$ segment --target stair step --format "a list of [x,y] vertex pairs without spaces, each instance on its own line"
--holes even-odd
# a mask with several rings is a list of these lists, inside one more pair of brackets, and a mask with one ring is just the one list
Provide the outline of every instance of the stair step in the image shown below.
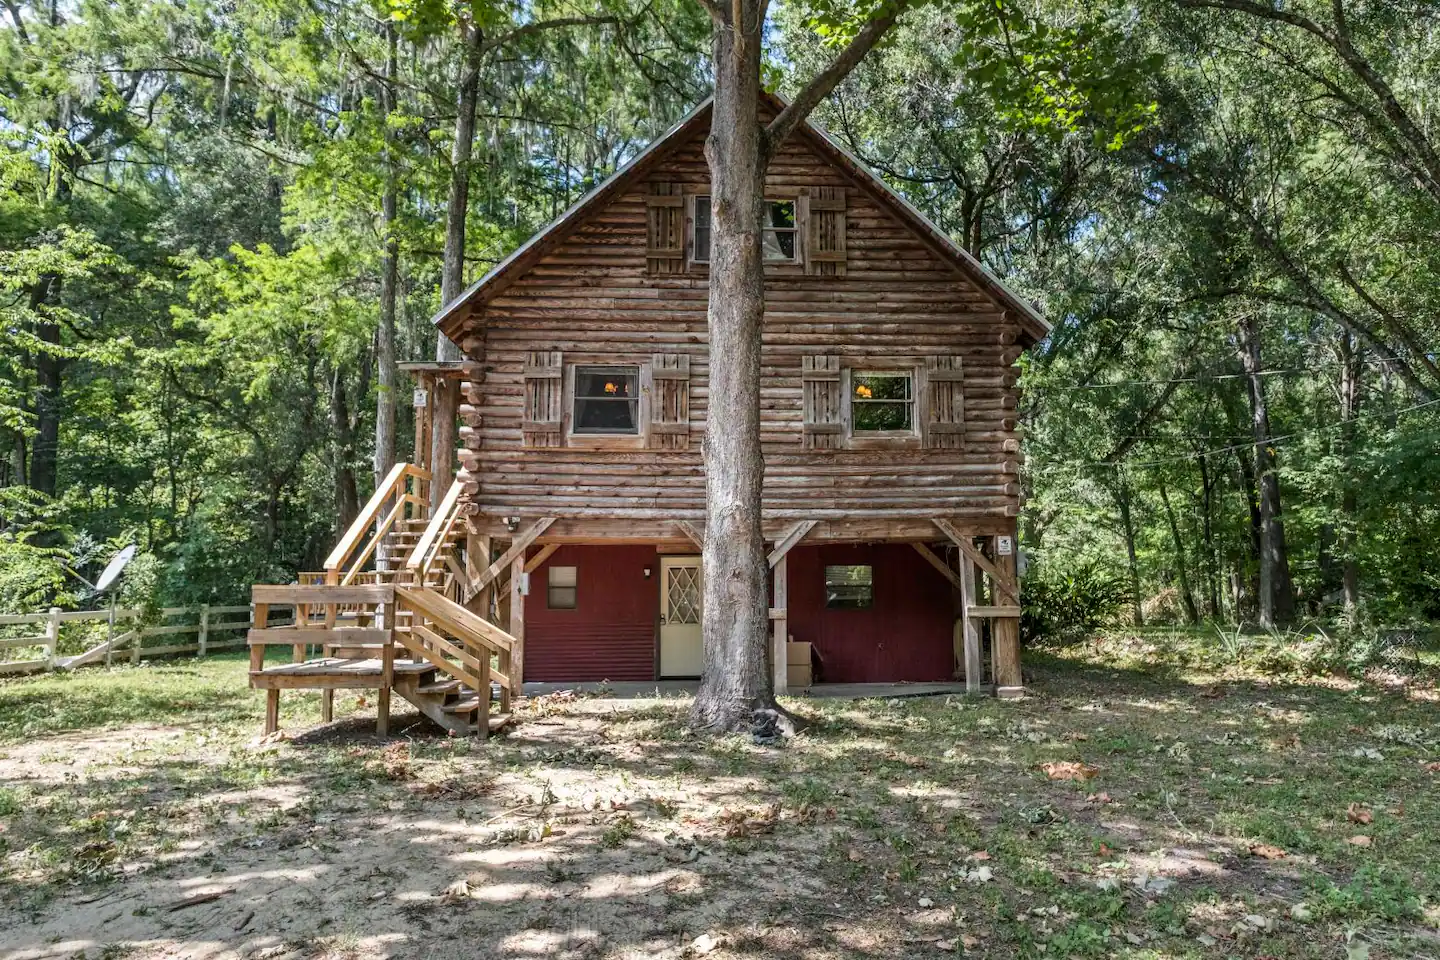
[[460,692],[462,688],[462,683],[454,678],[417,687],[416,691],[421,694],[444,695]]
[[453,714],[466,713],[471,713],[481,709],[482,705],[481,699],[477,695],[442,706],[442,710],[447,713]]

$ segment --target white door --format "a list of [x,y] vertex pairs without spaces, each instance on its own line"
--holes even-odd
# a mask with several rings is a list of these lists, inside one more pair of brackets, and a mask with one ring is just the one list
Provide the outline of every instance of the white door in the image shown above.
[[687,678],[700,676],[703,664],[701,617],[702,613],[701,560],[699,556],[661,557],[660,677],[665,678]]

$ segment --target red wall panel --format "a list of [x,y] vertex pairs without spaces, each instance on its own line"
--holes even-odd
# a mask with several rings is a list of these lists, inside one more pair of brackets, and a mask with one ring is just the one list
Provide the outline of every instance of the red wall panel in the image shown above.
[[[789,631],[794,640],[813,643],[823,662],[822,682],[851,682],[948,681],[954,676],[952,587],[908,544],[842,545],[799,545],[788,554],[788,591]],[[870,564],[873,568],[874,602],[869,610],[827,609],[825,603],[824,566],[841,564]]]
[[[600,681],[645,681],[655,679],[656,636],[658,609],[659,556],[653,546],[573,546],[560,547],[531,577],[530,592],[526,600],[526,641],[525,680],[559,682]],[[577,567],[577,607],[572,610],[554,610],[547,608],[547,571],[554,565]],[[651,572],[649,579],[643,574],[647,566]]]

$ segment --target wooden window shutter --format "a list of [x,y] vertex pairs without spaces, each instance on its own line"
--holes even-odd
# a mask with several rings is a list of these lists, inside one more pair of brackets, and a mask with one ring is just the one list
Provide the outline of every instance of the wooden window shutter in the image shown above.
[[811,189],[807,201],[806,272],[813,275],[844,276],[846,271],[846,190],[842,187],[817,187]]
[[558,447],[562,445],[563,401],[563,357],[560,351],[527,352],[524,370],[524,397],[522,431],[524,446],[529,447]]
[[838,356],[807,356],[802,358],[803,422],[803,445],[805,449],[838,449],[842,445],[843,433],[840,366]]
[[650,400],[649,445],[652,449],[669,450],[688,450],[690,446],[690,356],[686,354],[654,354],[651,365],[652,393]]
[[647,219],[647,271],[652,274],[672,274],[685,272],[685,202],[679,183],[651,183],[651,193],[646,197]]
[[927,358],[925,412],[925,446],[934,449],[962,449],[964,445],[965,418],[963,388],[962,358],[958,356],[942,356]]

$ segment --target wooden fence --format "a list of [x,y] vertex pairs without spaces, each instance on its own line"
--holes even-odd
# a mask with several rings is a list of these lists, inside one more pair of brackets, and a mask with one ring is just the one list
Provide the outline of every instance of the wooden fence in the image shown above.
[[[159,624],[140,625],[141,610],[119,609],[112,611],[63,611],[56,607],[43,614],[0,614],[0,627],[35,626],[39,632],[12,637],[0,637],[0,658],[8,657],[10,651],[31,649],[32,655],[18,659],[0,659],[0,675],[70,669],[97,662],[111,663],[118,653],[136,664],[144,657],[190,653],[202,656],[217,650],[245,648],[245,632],[253,625],[250,606],[200,606],[161,609]],[[58,655],[65,624],[106,624],[105,639],[72,656]],[[146,640],[158,637],[168,638],[159,645],[146,646]],[[182,637],[195,642],[167,642]]]

